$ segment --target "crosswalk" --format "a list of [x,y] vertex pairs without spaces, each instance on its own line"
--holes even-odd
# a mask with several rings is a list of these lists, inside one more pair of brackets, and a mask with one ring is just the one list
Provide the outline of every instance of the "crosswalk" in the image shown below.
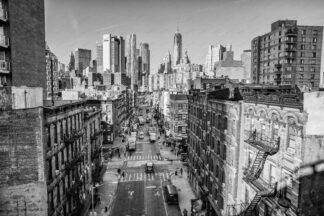
[[133,156],[128,156],[127,155],[126,160],[131,161],[135,161],[150,160],[163,160],[163,158],[159,155],[131,155]]
[[165,172],[153,173],[146,173],[140,172],[142,173],[125,173],[125,177],[120,177],[120,182],[138,181],[149,181],[160,180],[165,181],[169,179],[170,174]]

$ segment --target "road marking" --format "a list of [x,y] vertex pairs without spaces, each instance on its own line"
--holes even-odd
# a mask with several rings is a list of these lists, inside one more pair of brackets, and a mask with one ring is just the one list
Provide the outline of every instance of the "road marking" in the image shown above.
[[164,195],[163,190],[162,180],[160,180],[160,182],[162,190],[162,194],[164,206],[166,215],[168,216],[168,212],[167,209]]
[[145,188],[150,189],[156,188],[156,186],[148,186]]

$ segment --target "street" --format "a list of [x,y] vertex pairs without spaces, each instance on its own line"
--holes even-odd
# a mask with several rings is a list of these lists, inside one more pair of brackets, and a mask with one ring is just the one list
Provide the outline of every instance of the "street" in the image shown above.
[[[127,165],[122,167],[122,171],[126,173],[120,180],[118,184],[116,198],[109,215],[114,216],[137,216],[142,215],[151,216],[177,216],[181,215],[179,206],[166,204],[162,188],[162,185],[167,184],[173,170],[171,162],[163,159],[160,154],[160,146],[163,141],[163,137],[158,133],[160,138],[154,143],[150,143],[147,131],[149,127],[153,124],[157,127],[154,119],[152,122],[139,127],[138,131],[144,131],[144,139],[139,139],[137,136],[136,151],[126,157]],[[149,161],[154,163],[154,173],[145,173],[145,164]],[[141,114],[146,118],[146,113],[142,112]]]

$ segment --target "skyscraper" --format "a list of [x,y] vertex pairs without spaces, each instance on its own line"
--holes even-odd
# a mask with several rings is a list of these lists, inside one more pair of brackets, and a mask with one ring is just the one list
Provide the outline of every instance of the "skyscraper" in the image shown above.
[[142,58],[142,69],[143,73],[148,74],[150,74],[150,55],[149,44],[147,43],[141,43],[140,46],[140,55]]
[[80,77],[82,76],[83,70],[90,66],[91,58],[91,50],[78,48],[75,52],[75,65],[76,75]]
[[73,53],[72,51],[70,56],[69,69],[68,67],[69,71],[71,71],[75,69],[75,58]]
[[252,64],[251,68],[252,72],[252,81],[259,84],[282,85],[290,85],[314,89],[318,89],[320,81],[321,54],[322,48],[323,26],[298,26],[296,20],[279,20],[271,24],[271,32],[265,34],[257,37],[252,40]]
[[179,29],[178,27],[177,31],[174,36],[173,53],[173,64],[174,66],[180,63],[180,61],[182,58],[182,36],[180,32],[179,33]]
[[131,35],[127,35],[127,45],[126,43],[127,51],[127,75],[130,79],[131,88],[135,90],[138,86],[138,74],[137,63],[138,59],[137,59],[136,40],[136,35],[134,34],[129,34]]
[[125,63],[125,42],[123,37],[119,36],[113,36],[110,34],[106,34],[104,35],[103,36],[103,71],[109,70],[113,73],[125,73],[126,68]]
[[226,50],[226,48],[224,46],[220,45],[209,45],[208,49],[208,53],[206,59],[205,67],[205,71],[206,75],[214,76],[213,75],[214,67],[216,62],[223,60],[223,54]]
[[97,72],[99,73],[103,73],[103,44],[100,42],[98,42],[96,46],[96,50],[97,48],[96,52],[97,58],[96,56],[97,64]]

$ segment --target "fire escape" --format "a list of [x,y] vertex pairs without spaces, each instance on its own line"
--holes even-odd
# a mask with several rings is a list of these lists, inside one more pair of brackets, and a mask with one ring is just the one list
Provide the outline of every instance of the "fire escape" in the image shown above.
[[[249,144],[259,150],[251,166],[246,169],[244,173],[245,177],[243,179],[248,183],[253,183],[259,178],[264,166],[266,160],[269,155],[271,156],[275,154],[279,151],[280,143],[280,137],[277,139],[272,139],[254,130],[245,142]],[[263,190],[258,191],[252,201],[245,208],[238,216],[250,216],[257,215],[257,212],[255,208],[257,204],[258,204],[262,197],[267,197],[272,196],[276,194],[276,185],[272,188],[267,188]]]

